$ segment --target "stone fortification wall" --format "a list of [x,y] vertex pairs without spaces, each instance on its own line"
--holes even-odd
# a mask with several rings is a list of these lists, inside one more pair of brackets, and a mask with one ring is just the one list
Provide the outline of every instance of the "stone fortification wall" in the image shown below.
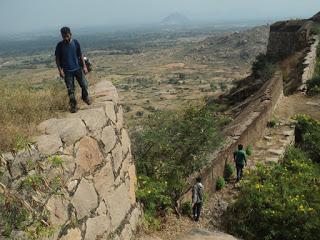
[[317,56],[317,48],[319,44],[319,36],[315,36],[314,39],[314,43],[311,45],[310,50],[306,57],[304,61],[304,65],[305,67],[303,71],[302,78],[302,86],[298,89],[302,90],[306,90],[306,82],[312,78],[314,74],[316,66]]
[[312,24],[312,21],[302,20],[295,21],[288,21],[278,22],[270,26],[270,31],[269,40],[267,50],[267,55],[276,58],[284,58],[298,51],[308,47],[309,43],[310,32]]
[[[80,240],[109,239],[121,239],[126,240],[130,239],[139,219],[140,212],[137,206],[135,194],[136,180],[135,167],[131,153],[130,141],[127,130],[124,128],[122,107],[119,102],[116,89],[110,82],[104,81],[97,84],[91,88],[95,103],[89,107],[83,107],[77,114],[70,114],[60,119],[50,119],[41,123],[38,128],[41,135],[35,138],[35,145],[30,145],[27,150],[20,151],[14,154],[8,153],[1,155],[1,169],[3,173],[0,190],[12,196],[22,196],[22,202],[36,211],[48,210],[49,214],[48,225],[54,229],[54,234],[46,239]],[[12,233],[20,239],[28,239],[27,235],[23,232]],[[60,185],[56,189],[54,184]]]
[[[219,176],[224,176],[225,165],[228,163],[233,163],[233,153],[237,148],[238,144],[242,144],[246,146],[250,144],[254,144],[257,140],[263,136],[267,123],[271,118],[275,107],[283,95],[283,79],[281,74],[277,72],[272,79],[265,83],[261,89],[247,100],[250,104],[247,105],[230,125],[225,129],[224,134],[226,138],[226,142],[222,149],[212,154],[212,165],[201,171],[200,176],[202,177],[205,188],[209,193],[216,191],[216,182]],[[191,190],[190,188],[181,199],[183,201],[187,201],[191,199]]]

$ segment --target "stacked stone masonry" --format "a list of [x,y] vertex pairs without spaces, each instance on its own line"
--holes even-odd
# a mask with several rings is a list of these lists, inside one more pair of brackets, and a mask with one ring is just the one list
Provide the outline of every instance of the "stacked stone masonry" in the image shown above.
[[[114,86],[109,81],[102,81],[91,88],[94,101],[90,107],[84,107],[75,114],[69,114],[63,119],[50,119],[39,124],[38,130],[41,135],[35,138],[35,144],[28,149],[14,154],[8,153],[1,156],[2,167],[5,171],[1,181],[6,190],[13,193],[17,190],[16,183],[40,171],[49,179],[58,176],[62,177],[63,187],[59,194],[55,194],[43,196],[34,196],[50,213],[49,223],[55,228],[54,234],[49,239],[77,240],[114,239],[129,240],[137,227],[140,211],[136,203],[135,191],[136,185],[136,174],[135,167],[131,153],[130,139],[127,131],[124,127],[122,107],[119,103],[118,95]],[[60,167],[53,167],[52,159],[57,155],[62,162]],[[41,168],[27,166],[31,162],[35,162]]]

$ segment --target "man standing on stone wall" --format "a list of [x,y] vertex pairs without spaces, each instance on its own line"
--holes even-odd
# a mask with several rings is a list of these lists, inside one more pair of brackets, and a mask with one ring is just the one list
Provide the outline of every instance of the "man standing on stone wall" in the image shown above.
[[69,27],[64,27],[60,30],[63,40],[58,43],[55,50],[56,62],[60,77],[64,78],[68,92],[69,100],[70,98],[70,112],[73,113],[77,112],[77,103],[75,93],[74,77],[76,79],[80,86],[82,90],[82,100],[90,106],[91,102],[88,91],[88,84],[85,76],[88,72],[81,50],[79,42],[75,39],[72,39],[72,35],[71,31]]

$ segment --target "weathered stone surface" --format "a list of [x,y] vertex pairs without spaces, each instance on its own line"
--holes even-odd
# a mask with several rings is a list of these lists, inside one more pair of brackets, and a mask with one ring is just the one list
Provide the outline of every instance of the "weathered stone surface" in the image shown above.
[[62,146],[62,142],[60,138],[57,134],[53,134],[49,135],[43,135],[36,138],[36,143],[40,152],[45,155],[51,155],[57,153]]
[[136,202],[136,194],[135,194],[137,186],[137,182],[136,169],[134,164],[131,164],[128,170],[130,182],[130,190],[129,188],[131,204],[135,204]]
[[123,159],[123,155],[122,148],[121,144],[117,144],[115,148],[112,150],[113,162],[114,170],[116,173],[120,169]]
[[131,206],[130,198],[129,193],[129,188],[127,184],[123,184],[111,193],[107,200],[107,205],[108,203],[111,218],[112,228],[113,230],[117,228],[122,221],[123,221]]
[[121,105],[119,105],[117,115],[117,121],[116,125],[118,129],[122,129],[123,127],[124,122],[123,117],[123,109]]
[[78,180],[74,180],[70,182],[69,183],[67,187],[69,192],[74,192],[78,183]]
[[109,153],[114,147],[116,143],[117,139],[114,128],[110,126],[108,126],[104,128],[102,132],[102,137],[101,139],[104,145],[104,147],[105,153]]
[[108,101],[104,103],[105,107],[104,105],[106,116],[114,123],[116,123],[117,119],[115,111],[115,104],[113,102],[109,101]]
[[97,207],[98,203],[98,198],[96,192],[92,183],[85,179],[82,179],[73,197],[72,198],[71,202],[75,208],[77,212],[78,219],[82,219],[84,217],[89,215],[91,210],[92,210]]
[[101,200],[99,206],[96,211],[97,214],[99,215],[103,215],[107,214],[108,211],[107,210],[106,205],[104,200]]
[[69,201],[64,198],[65,197],[59,196],[54,196],[50,198],[46,206],[47,208],[50,212],[51,213],[50,216],[51,223],[56,226],[58,225],[62,225],[67,221],[68,217],[68,207]]
[[11,161],[11,167],[10,165],[11,172],[10,172],[12,177],[15,178],[21,177],[23,174],[25,170],[30,170],[32,169],[28,169],[28,164],[26,163],[30,160],[33,160],[31,161],[35,162],[41,159],[40,158],[39,152],[35,151],[36,150],[33,150],[29,151],[22,151],[18,152],[13,161]]
[[110,82],[106,81],[102,81],[93,86],[91,89],[92,94],[96,96],[96,100],[99,101],[111,101],[118,102],[119,99],[118,94],[115,87]]
[[69,229],[66,235],[62,236],[61,240],[80,240],[82,239],[81,234],[81,233],[80,229],[76,228],[77,229]]
[[129,134],[128,134],[127,130],[123,129],[121,131],[121,141],[123,148],[123,153],[126,154],[130,151],[131,151],[130,146],[131,146]]
[[74,115],[70,115],[74,117],[78,117],[83,120],[90,131],[92,131],[100,129],[106,124],[107,120],[103,108],[98,108],[94,109],[89,109],[80,111]]
[[64,172],[68,174],[68,178],[69,177],[74,173],[76,165],[75,163],[75,159],[71,156],[66,155],[62,155],[60,156],[62,160],[62,165]]
[[63,119],[52,119],[42,122],[38,127],[38,129],[47,134],[58,134],[62,140],[64,142],[69,145],[80,139],[82,137],[86,135],[87,131],[86,132],[86,127],[82,120],[79,118],[67,118]]
[[74,154],[74,145],[72,144],[73,145],[66,146],[63,151],[63,154],[66,155],[74,156],[75,152]]
[[131,227],[132,231],[135,231],[137,226],[138,226],[139,223],[139,219],[141,215],[141,213],[140,209],[136,207],[132,212],[129,219],[129,223]]
[[128,224],[127,223],[121,233],[120,238],[122,240],[128,240],[132,238],[132,230],[130,225]]
[[87,219],[86,227],[87,226],[86,230],[86,234],[84,239],[87,240],[106,239],[102,237],[106,235],[110,232],[110,218],[106,215],[101,215],[96,217]]
[[76,157],[75,161],[77,166],[76,171],[76,176],[80,176],[84,174],[92,173],[98,165],[102,163],[103,159],[103,155],[101,154],[99,146],[97,142],[97,141],[92,138],[88,137],[83,137],[77,145],[76,148]]
[[95,175],[93,179],[96,189],[99,194],[101,198],[106,200],[110,194],[110,193],[113,189],[112,187],[114,184],[114,176],[111,164],[110,155],[108,155],[107,160],[107,164]]

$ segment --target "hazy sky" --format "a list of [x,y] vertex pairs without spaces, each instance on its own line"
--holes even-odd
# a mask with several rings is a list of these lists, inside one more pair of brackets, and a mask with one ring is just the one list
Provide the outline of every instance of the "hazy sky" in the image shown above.
[[16,33],[36,30],[57,28],[63,25],[77,26],[102,25],[112,25],[138,23],[153,23],[158,22],[170,13],[177,12],[183,13],[192,20],[223,21],[228,19],[232,20],[245,19],[267,19],[295,17],[308,17],[320,11],[320,0],[0,0],[0,31],[2,34],[7,33]]

